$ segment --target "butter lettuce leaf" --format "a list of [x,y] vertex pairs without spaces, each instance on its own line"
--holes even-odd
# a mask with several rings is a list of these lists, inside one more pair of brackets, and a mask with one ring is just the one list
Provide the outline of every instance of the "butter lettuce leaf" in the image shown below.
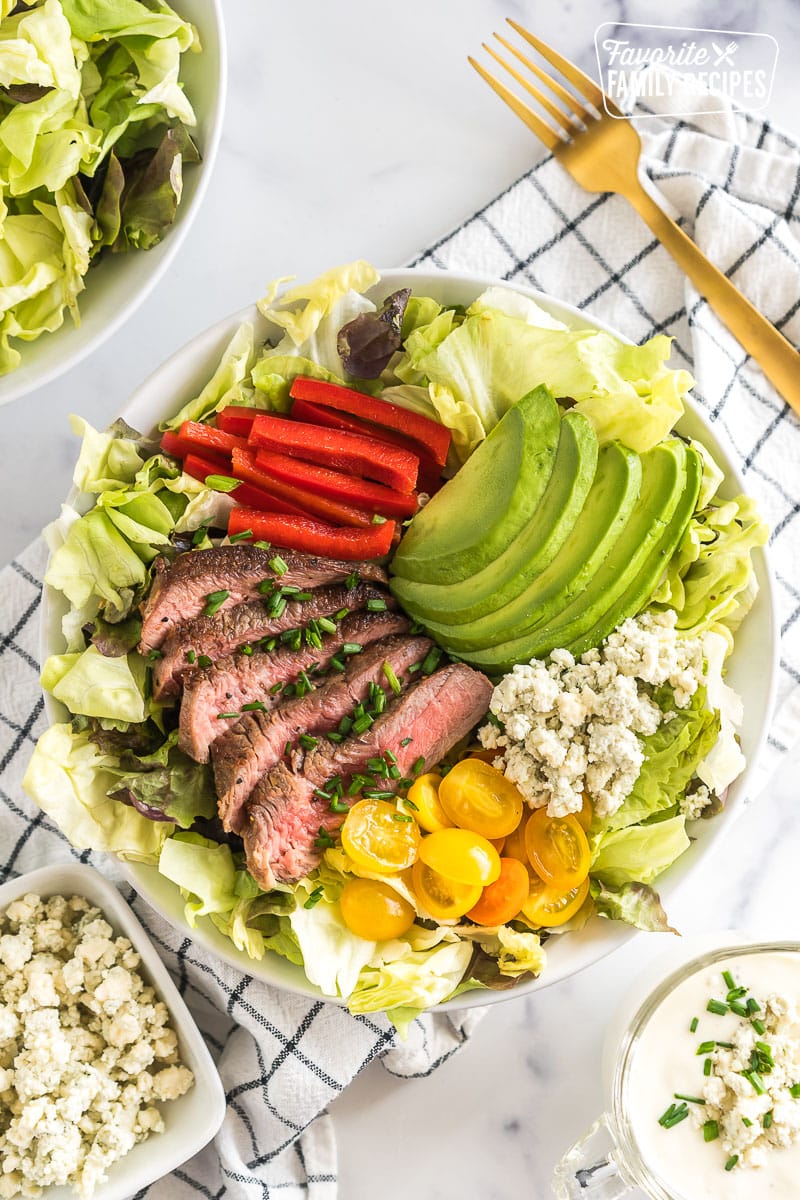
[[690,841],[686,833],[684,815],[677,814],[666,819],[647,824],[632,825],[600,834],[591,839],[593,853],[590,875],[608,887],[619,888],[634,882],[650,884],[690,847]]
[[637,882],[629,882],[618,888],[608,887],[597,879],[591,879],[590,890],[595,914],[606,919],[621,921],[638,929],[650,932],[666,932],[677,934],[678,931],[669,925],[668,918],[658,895],[650,886]]
[[249,402],[248,390],[250,373],[254,358],[254,330],[251,323],[245,322],[238,327],[225,348],[213,374],[198,396],[185,403],[175,416],[160,425],[161,430],[177,430],[185,420],[201,421],[220,409],[232,404]]
[[[164,840],[158,862],[159,872],[178,886],[186,900],[185,915],[190,927],[196,927],[198,917],[210,914],[226,914],[231,912],[239,902],[236,893],[236,870],[231,849],[227,844],[219,844],[196,833],[180,832]],[[158,827],[159,822],[150,822]]]
[[90,645],[84,652],[52,656],[45,661],[41,678],[42,686],[74,714],[136,723],[144,721],[147,715],[144,694],[146,663],[137,653],[112,657],[102,655],[95,645]]

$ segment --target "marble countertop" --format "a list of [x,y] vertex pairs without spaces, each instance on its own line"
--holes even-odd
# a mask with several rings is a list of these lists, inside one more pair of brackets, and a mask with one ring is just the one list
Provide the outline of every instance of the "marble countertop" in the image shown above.
[[[531,165],[540,152],[537,143],[477,79],[465,60],[507,15],[516,17],[594,73],[594,28],[603,21],[658,19],[649,0],[565,0],[559,5],[535,5],[529,0],[412,0],[390,6],[362,0],[331,4],[323,0],[237,0],[226,5],[230,62],[229,102],[221,151],[203,209],[166,278],[145,305],[99,352],[49,387],[0,410],[3,468],[0,490],[6,520],[0,527],[0,563],[24,547],[54,515],[67,489],[76,451],[66,414],[77,411],[99,426],[106,424],[142,379],[192,335],[259,296],[268,280],[283,275],[311,276],[327,266],[363,256],[382,266],[399,264],[487,201]],[[333,1107],[340,1145],[341,1195],[347,1200],[398,1200],[412,1192],[429,1200],[462,1196],[493,1200],[547,1197],[554,1162],[597,1116],[601,1105],[600,1058],[604,1028],[635,974],[663,949],[665,935],[640,936],[580,976],[526,998],[508,1000],[489,1011],[469,1047],[426,1080],[402,1082],[375,1065],[368,1068]],[[800,898],[785,882],[795,876],[800,820],[795,798],[798,752],[728,834],[717,860],[687,882],[670,917],[684,931],[742,927],[783,931],[799,926]],[[797,0],[734,7],[710,0],[672,4],[668,19],[677,24],[770,31],[781,47],[769,116],[800,135],[792,57],[800,48]],[[34,483],[30,448],[36,446]]]

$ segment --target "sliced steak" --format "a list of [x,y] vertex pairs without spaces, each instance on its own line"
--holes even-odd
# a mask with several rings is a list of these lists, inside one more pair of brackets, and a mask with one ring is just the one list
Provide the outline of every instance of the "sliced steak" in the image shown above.
[[[230,592],[222,607],[230,607],[257,596],[259,586],[265,579],[309,589],[347,579],[354,571],[365,581],[387,583],[387,575],[383,568],[372,562],[346,562],[287,551],[267,551],[248,544],[239,544],[183,553],[170,565],[163,557],[155,560],[150,591],[142,606],[143,623],[139,651],[143,654],[160,647],[176,627],[202,614],[208,594],[224,590]],[[271,565],[277,554],[288,569],[279,576]]]
[[198,762],[207,762],[211,744],[231,727],[217,718],[220,712],[239,712],[245,703],[260,701],[270,708],[280,699],[270,695],[270,689],[277,684],[295,680],[301,671],[308,671],[315,663],[324,668],[345,643],[369,644],[381,638],[405,631],[409,625],[405,616],[388,610],[380,612],[353,612],[337,624],[336,632],[321,634],[322,649],[304,644],[298,651],[282,645],[271,652],[261,651],[248,656],[240,654],[226,656],[207,668],[190,672],[184,678],[184,688],[180,712],[179,747]]
[[230,654],[243,645],[276,635],[287,630],[306,626],[310,620],[331,615],[342,609],[362,610],[370,599],[382,599],[392,606],[391,598],[376,586],[368,583],[360,583],[350,590],[343,583],[316,589],[309,600],[298,601],[287,597],[287,605],[279,617],[270,617],[264,600],[250,601],[216,612],[211,616],[203,615],[177,627],[163,645],[162,656],[155,664],[153,672],[153,696],[159,700],[178,693],[182,676],[194,666],[188,659],[205,656],[214,661]]
[[[259,780],[247,804],[242,832],[249,870],[261,887],[268,890],[278,881],[291,882],[308,873],[321,859],[316,843],[320,828],[330,832],[343,823],[344,815],[331,812],[328,803],[313,794],[334,776],[348,777],[363,770],[371,758],[392,750],[402,775],[408,776],[419,759],[424,760],[420,770],[427,770],[472,729],[487,711],[493,687],[485,676],[464,664],[451,664],[415,683],[405,694],[397,698],[364,734],[349,737],[339,745],[320,744],[308,753],[297,771],[280,762]],[[394,782],[386,779],[381,786],[391,791]]]
[[356,705],[368,699],[371,684],[388,687],[384,666],[388,663],[399,679],[403,679],[409,667],[422,661],[431,645],[429,638],[396,636],[375,642],[350,660],[344,673],[331,678],[312,692],[281,704],[266,713],[256,712],[247,715],[215,742],[212,751],[215,781],[219,804],[219,813],[226,831],[240,832],[244,817],[244,804],[260,777],[280,760],[288,741],[292,746],[301,734],[320,734],[334,730],[342,718],[350,714]]

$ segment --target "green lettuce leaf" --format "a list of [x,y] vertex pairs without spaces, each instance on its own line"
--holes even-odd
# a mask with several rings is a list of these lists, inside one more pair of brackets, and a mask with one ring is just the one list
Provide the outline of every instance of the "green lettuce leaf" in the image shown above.
[[267,350],[262,353],[252,370],[252,380],[256,390],[252,398],[254,406],[263,407],[282,412],[288,412],[291,407],[289,392],[294,379],[300,375],[335,383],[341,384],[343,379],[310,359],[299,355],[286,355]]
[[590,875],[609,887],[618,888],[633,882],[649,884],[689,848],[690,842],[685,830],[685,817],[679,814],[647,825],[634,825],[600,834],[591,839],[593,852]]
[[291,344],[299,350],[302,346],[310,346],[326,325],[332,327],[326,332],[333,342],[333,355],[328,354],[329,364],[319,354],[304,352],[307,356],[335,370],[339,362],[336,337],[342,324],[364,311],[374,311],[376,306],[359,295],[379,281],[379,273],[367,262],[360,260],[328,271],[306,284],[300,284],[288,289],[276,300],[279,285],[287,280],[281,279],[272,282],[258,307],[264,317],[284,330]]
[[34,84],[41,88],[59,89],[74,99],[78,97],[81,87],[81,78],[71,43],[72,31],[58,0],[46,0],[39,7],[21,10],[13,16],[8,15],[15,3],[9,3],[7,12],[3,7],[0,34],[0,87],[8,88],[20,84]]
[[55,823],[76,848],[115,853],[124,858],[152,863],[157,861],[162,844],[175,826],[148,820],[135,810],[109,798],[108,792],[114,788],[115,776],[108,768],[116,765],[116,759],[104,756],[90,740],[87,732],[76,734],[68,724],[55,724],[38,739],[23,781],[23,786],[30,797]]
[[199,162],[199,153],[182,124],[166,130],[158,146],[153,150],[141,150],[125,167],[125,184],[120,200],[120,228],[111,250],[117,252],[133,249],[149,249],[161,240],[167,228],[173,223],[182,194],[183,182],[182,168],[184,163]]
[[449,998],[457,988],[469,967],[473,952],[471,942],[459,940],[445,941],[429,949],[414,950],[413,943],[402,938],[381,945],[380,952],[372,962],[365,963],[348,998],[348,1006],[353,1013],[365,1013],[391,1010],[395,1018],[400,1015],[394,1010],[406,1010],[403,1015],[407,1021],[426,1009]]
[[143,588],[148,576],[143,561],[115,526],[104,508],[95,508],[71,525],[62,544],[53,553],[45,577],[45,582],[63,593],[75,609],[82,609],[92,597],[102,600],[116,618],[120,619],[131,611],[137,590]]
[[665,713],[674,713],[669,719],[661,723],[655,732],[641,739],[645,759],[632,790],[618,810],[598,824],[603,833],[633,825],[674,808],[684,794],[699,765],[716,743],[720,729],[720,713],[708,709],[706,688],[698,688],[687,707],[682,709],[675,708],[673,690],[666,685],[655,692],[654,698]]
[[441,421],[452,429],[454,444],[462,461],[497,423],[506,410],[537,385],[544,383],[558,397],[570,398],[593,424],[602,442],[618,439],[643,453],[665,437],[683,411],[682,396],[692,384],[687,373],[666,368],[670,339],[658,335],[642,346],[632,346],[602,331],[547,329],[493,308],[483,308],[452,330],[434,349],[408,353],[407,363],[394,369],[405,379],[417,379],[407,368],[429,381],[431,399]]
[[174,36],[178,37],[183,49],[189,49],[194,39],[193,29],[165,4],[160,2],[156,8],[151,8],[137,0],[61,0],[62,7],[73,33],[84,42],[92,43],[124,37],[168,38]]
[[648,885],[637,882],[627,883],[618,888],[608,887],[597,879],[591,879],[590,891],[594,904],[595,914],[606,919],[621,921],[638,929],[650,932],[666,932],[677,934],[677,930],[670,926],[658,894]]
[[83,653],[56,655],[46,659],[41,678],[42,686],[73,713],[94,717],[137,723],[146,720],[146,706],[144,697],[145,661],[135,652],[123,657],[105,657],[91,644]]
[[166,839],[162,845],[158,863],[160,873],[177,885],[186,899],[185,916],[190,926],[195,928],[198,917],[210,914],[226,914],[231,912],[239,902],[235,892],[236,871],[230,846],[219,844],[196,833],[180,832]]
[[73,482],[79,491],[97,495],[107,491],[126,490],[135,479],[144,464],[135,444],[130,438],[118,436],[112,428],[101,433],[79,416],[71,415],[69,419],[73,433],[82,439],[80,451],[73,475]]
[[219,363],[212,376],[199,395],[186,403],[175,416],[161,424],[161,430],[177,430],[185,420],[201,421],[228,404],[244,403],[244,389],[249,378],[254,356],[254,329],[250,323],[245,322],[237,329],[223,352]]

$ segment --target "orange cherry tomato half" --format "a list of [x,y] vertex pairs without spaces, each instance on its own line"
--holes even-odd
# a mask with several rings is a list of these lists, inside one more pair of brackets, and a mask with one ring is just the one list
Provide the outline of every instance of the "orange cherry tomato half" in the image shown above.
[[421,837],[417,823],[398,811],[394,804],[384,800],[364,799],[357,802],[350,808],[341,830],[342,847],[357,867],[374,872],[391,874],[396,873],[409,866],[416,860]]
[[481,897],[482,887],[478,884],[463,884],[442,876],[419,859],[412,869],[412,881],[413,889],[421,907],[437,920],[456,920],[469,911]]
[[584,903],[589,890],[589,882],[588,877],[580,884],[573,888],[563,889],[546,883],[534,875],[529,881],[530,888],[527,900],[523,903],[520,914],[536,927],[556,927],[564,924],[576,914]]
[[340,899],[342,918],[349,929],[358,936],[370,941],[380,941],[398,937],[409,930],[415,919],[415,909],[387,883],[371,879],[354,878],[348,881],[343,887]]
[[592,823],[594,815],[593,807],[590,799],[587,793],[583,794],[583,802],[581,810],[575,814],[578,821],[584,831],[588,833]]
[[478,924],[486,926],[494,926],[504,924],[518,915],[529,895],[530,883],[528,872],[524,864],[517,859],[503,857],[500,861],[500,875],[495,881],[484,888],[481,897],[475,906],[466,914],[469,919]]
[[504,836],[500,838],[496,838],[488,839],[490,843],[497,851],[499,855],[502,855],[506,839]]
[[415,806],[414,815],[421,828],[430,833],[452,826],[453,823],[446,814],[439,800],[438,793],[442,778],[437,772],[430,772],[416,777],[407,794],[409,800]]
[[503,853],[505,857],[516,858],[529,867],[529,860],[525,845],[525,831],[530,812],[526,806],[519,824],[506,838]]
[[487,838],[498,838],[511,833],[519,824],[524,804],[522,795],[513,783],[500,771],[478,758],[472,757],[458,762],[443,779],[439,789],[439,801],[450,819],[461,828],[470,830]]
[[496,850],[486,838],[469,830],[457,828],[450,828],[432,833],[422,839],[419,849],[419,857],[421,861],[446,878],[461,884],[483,887],[497,879],[500,873],[500,859]]
[[545,808],[534,810],[528,821],[525,830],[525,845],[528,857],[536,873],[546,882],[566,890],[576,887],[587,877],[591,860],[591,852],[586,834],[575,816],[549,817]]

